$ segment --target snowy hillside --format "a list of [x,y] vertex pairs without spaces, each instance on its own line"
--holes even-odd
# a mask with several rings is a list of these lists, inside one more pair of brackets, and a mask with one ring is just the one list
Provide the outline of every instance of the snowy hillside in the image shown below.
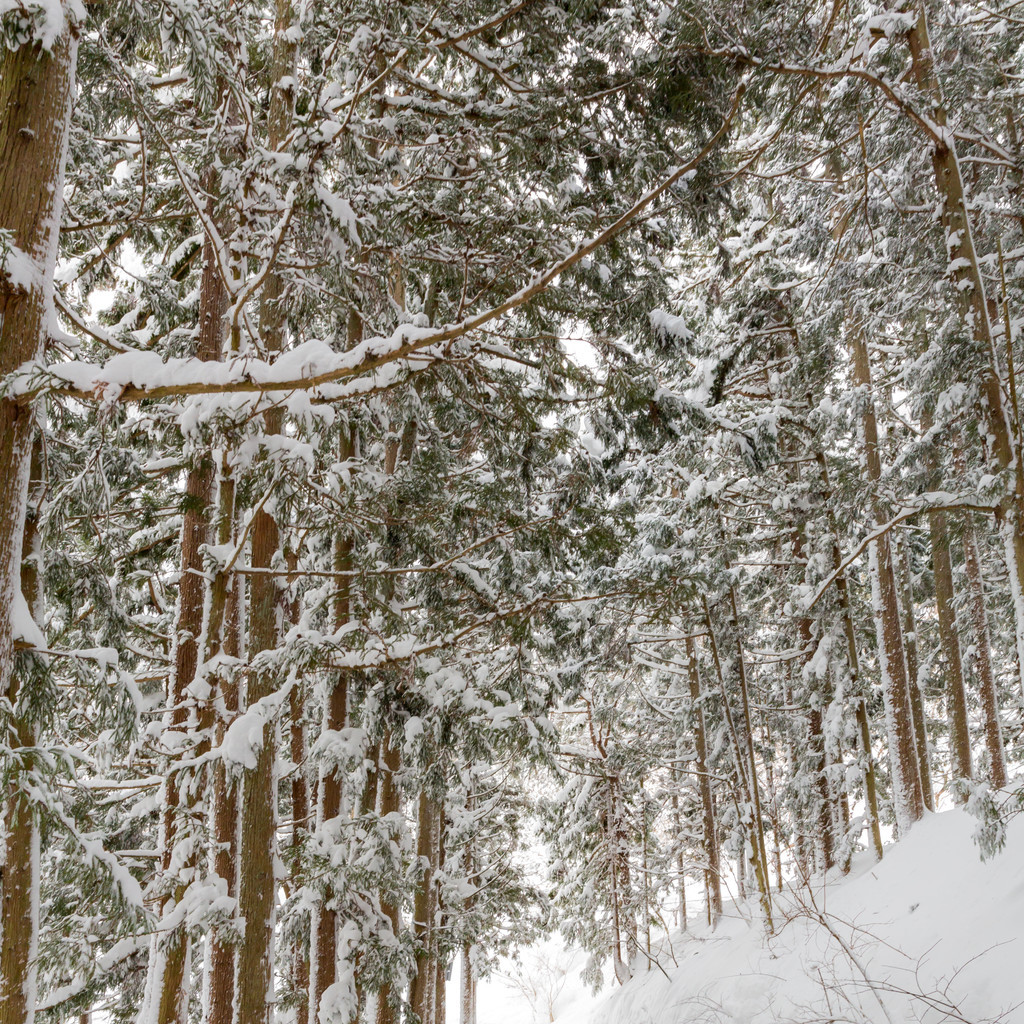
[[[713,933],[702,927],[685,936],[675,935],[660,957],[664,972],[654,968],[590,1005],[571,978],[557,1007],[557,1024],[810,1024],[814,1022],[846,1022],[943,1024],[948,1021],[1018,1023],[1024,1020],[1024,857],[1024,819],[1012,823],[1006,851],[984,864],[971,838],[976,822],[960,811],[925,816],[903,843],[887,848],[884,863],[876,866],[866,857],[857,862],[848,877],[811,892],[794,892],[779,900],[778,933],[767,942],[752,907],[749,921],[734,907]],[[481,1005],[481,1021],[490,1024],[491,1017]]]

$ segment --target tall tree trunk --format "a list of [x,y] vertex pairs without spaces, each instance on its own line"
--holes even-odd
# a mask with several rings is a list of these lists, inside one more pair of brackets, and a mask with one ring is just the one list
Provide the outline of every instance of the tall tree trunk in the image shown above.
[[[836,574],[836,588],[847,647],[847,661],[850,678],[850,688],[855,700],[859,742],[861,747],[861,766],[864,778],[866,808],[873,849],[877,860],[882,860],[883,848],[880,827],[877,792],[877,780],[871,743],[870,726],[859,666],[858,648],[847,577],[842,567],[842,558],[835,515],[830,506],[828,516],[832,550],[833,570]],[[827,499],[831,498],[831,486],[825,456],[820,451],[815,454]]]
[[714,927],[722,913],[721,876],[713,793],[707,762],[707,743],[700,673],[693,639],[688,637],[686,641],[688,676],[696,755],[695,768],[697,772],[702,812],[702,835],[706,868],[706,887],[710,922]]
[[[49,50],[34,40],[0,51],[0,231],[5,239],[0,251],[0,377],[4,377],[26,361],[43,358],[53,311],[54,274],[62,209],[64,168],[70,116],[74,97],[78,34],[69,3],[49,14],[64,21]],[[24,790],[11,790],[4,817],[7,830],[5,862],[3,866],[2,945],[0,949],[0,1024],[32,1024],[35,1012],[34,987],[39,898],[37,872],[38,831],[37,812]],[[14,609],[21,607],[22,567],[35,414],[31,405],[0,398],[0,693],[14,700],[21,681],[14,679],[14,649],[16,624]],[[27,721],[15,722],[15,746],[33,746],[34,732]]]
[[[25,362],[43,357],[53,311],[54,274],[62,209],[65,156],[75,85],[78,33],[68,2],[51,14],[67,20],[48,51],[35,41],[0,51],[0,232],[5,233],[12,248],[0,247],[0,377],[5,377]],[[19,578],[35,412],[29,405],[0,398],[0,656],[0,694],[9,690],[14,646],[12,610]]]
[[[218,759],[215,766],[213,785],[213,831],[214,843],[213,872],[227,895],[237,899],[238,885],[238,834],[239,826],[238,789],[236,781],[228,772],[223,759]],[[209,961],[207,971],[207,1024],[232,1024],[234,999],[235,944],[227,939],[218,929],[213,929],[209,939]],[[240,654],[240,631],[243,578],[235,573],[231,579],[226,601],[223,649],[226,656],[237,659]],[[232,673],[226,673],[218,682],[219,704],[215,730],[215,741],[219,747],[223,742],[228,728],[239,711],[239,687],[237,677]],[[224,543],[225,528],[222,522],[219,543]],[[226,531],[229,539],[233,531],[230,521]],[[221,509],[223,516],[224,502],[223,495]],[[233,508],[233,498],[228,504]]]
[[[274,868],[276,841],[276,722],[269,717],[263,726],[255,767],[242,772],[239,881],[239,911],[245,922],[244,939],[237,953],[235,980],[235,1021],[239,1024],[270,1024],[273,1006],[275,889]],[[294,100],[294,73],[296,56],[295,13],[291,0],[276,0],[274,48],[270,73],[271,99],[268,120],[268,147],[276,151],[284,144],[292,119]],[[280,594],[274,576],[257,572],[250,586],[249,660],[277,646]],[[260,328],[267,359],[282,351],[285,335],[284,280],[273,270],[267,278],[260,301]],[[253,514],[251,563],[255,569],[271,569],[280,547],[278,524],[271,513],[262,507]],[[249,670],[247,684],[246,705],[248,709],[272,695],[278,682],[273,672]],[[282,411],[278,407],[264,413],[264,430],[269,437],[282,432]]]
[[1015,410],[1006,408],[1003,398],[1000,363],[983,276],[974,243],[969,200],[953,131],[945,130],[948,121],[941,84],[937,76],[924,5],[915,3],[917,22],[907,35],[915,82],[932,104],[931,119],[940,129],[939,137],[929,140],[936,188],[942,202],[942,215],[951,278],[962,315],[985,359],[980,369],[981,411],[986,427],[989,460],[994,472],[1012,472],[1012,492],[999,507],[997,517],[1003,541],[1013,602],[1020,682],[1024,688],[1024,475]]
[[434,969],[435,949],[434,929],[436,910],[435,866],[437,842],[436,833],[438,826],[436,805],[426,790],[422,789],[419,796],[417,850],[421,873],[414,903],[413,929],[417,940],[416,971],[411,987],[410,1008],[420,1024],[434,1024],[436,973]]
[[[44,670],[40,656],[21,651],[14,666],[6,696],[12,712],[7,743],[18,754],[9,776],[3,818],[5,850],[0,872],[2,899],[0,906],[0,1024],[31,1024],[35,1013],[35,996],[40,908],[39,847],[40,839],[38,805],[22,782],[35,769],[31,750],[36,744],[37,725],[32,704],[32,674]],[[38,527],[45,491],[41,436],[38,432],[32,448],[28,503],[23,534],[20,593],[37,629],[43,621],[42,556]]]
[[[955,608],[955,589],[949,548],[950,542],[946,512],[934,509],[928,515],[936,602],[941,644],[946,664],[944,688],[950,729],[951,773],[954,779],[973,779],[973,771],[968,719],[966,694]],[[926,432],[932,429],[933,422],[930,412],[926,411],[922,416],[922,427]],[[938,460],[933,456],[930,460],[933,471],[938,470]],[[954,786],[954,797],[964,799],[963,793]]]
[[[210,540],[210,511],[214,490],[214,467],[209,451],[196,453],[185,483],[185,500],[180,547],[181,566],[174,645],[174,664],[168,696],[169,730],[181,736],[169,746],[176,751],[185,749],[196,724],[193,700],[188,696],[199,664],[199,645],[204,626],[206,579],[203,549]],[[154,1024],[186,1024],[188,1014],[190,938],[183,922],[155,938],[150,964],[151,1005],[155,1010]],[[164,785],[161,870],[167,891],[162,894],[161,913],[173,913],[188,885],[173,875],[191,872],[197,862],[195,850],[175,866],[175,846],[195,831],[193,819],[198,788],[182,779],[172,763]],[[203,245],[203,266],[200,285],[199,326],[196,355],[202,361],[217,361],[221,355],[227,295],[210,238]],[[200,716],[200,725],[210,726],[209,701]],[[181,804],[183,789],[188,793],[186,805]],[[210,738],[201,731],[207,747]],[[212,214],[212,199],[207,212]]]
[[[924,806],[898,602],[889,535],[884,534],[870,545],[873,603],[889,741],[894,810],[899,830],[903,835],[924,814]],[[871,395],[871,376],[867,344],[859,325],[854,324],[850,333],[855,384],[862,389],[860,428],[867,478],[870,485],[876,488],[881,478],[881,465],[874,405]],[[873,499],[875,525],[885,523],[884,510],[877,495]]]
[[927,734],[927,722],[920,683],[914,603],[912,564],[905,534],[899,542],[901,588],[903,611],[903,624],[908,678],[922,791],[925,807],[930,811],[934,811],[934,797],[931,779],[930,758]]
[[969,513],[965,519],[963,543],[974,639],[975,662],[978,674],[979,692],[990,770],[990,780],[994,788],[1004,788],[1008,780],[999,711],[998,693],[991,660],[991,645],[984,591],[984,583],[973,523]]
[[[396,815],[400,810],[400,791],[398,785],[398,777],[401,765],[401,748],[393,739],[389,729],[385,728],[381,743],[383,756],[380,774],[380,816],[383,822],[391,815]],[[400,1011],[393,984],[388,980],[379,991],[377,1002],[376,1019],[377,1024],[398,1024]],[[392,936],[398,941],[400,926],[400,910],[396,902],[390,897],[381,901],[381,910],[390,923]],[[385,825],[395,838],[393,827],[390,823]]]
[[477,1024],[477,982],[474,968],[472,962],[472,945],[467,941],[463,946],[462,955],[461,997],[460,1004],[460,1024]]

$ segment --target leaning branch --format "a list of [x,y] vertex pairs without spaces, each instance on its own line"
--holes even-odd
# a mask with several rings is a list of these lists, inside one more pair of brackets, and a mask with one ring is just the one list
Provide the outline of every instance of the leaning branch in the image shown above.
[[[208,394],[307,391],[368,374],[434,346],[447,344],[465,336],[544,293],[558,277],[612,240],[639,218],[650,205],[675,184],[696,169],[711,153],[729,130],[736,118],[746,86],[745,80],[735,91],[730,109],[718,130],[694,157],[674,170],[656,187],[643,196],[609,226],[499,304],[460,322],[432,331],[406,324],[397,329],[391,337],[371,339],[340,357],[342,362],[331,369],[301,377],[255,379],[244,371],[241,379],[216,381],[199,379],[186,382],[161,384],[132,382],[122,385],[104,379],[102,366],[89,386],[75,382],[9,391],[9,396],[20,404],[27,404],[43,393],[89,402],[101,401],[105,404],[167,399]],[[49,373],[60,379],[73,365],[26,368],[21,373]],[[174,368],[161,363],[160,374],[166,377]],[[188,373],[193,372],[192,361],[185,360],[182,368]],[[203,374],[209,375],[210,366],[203,363]]]

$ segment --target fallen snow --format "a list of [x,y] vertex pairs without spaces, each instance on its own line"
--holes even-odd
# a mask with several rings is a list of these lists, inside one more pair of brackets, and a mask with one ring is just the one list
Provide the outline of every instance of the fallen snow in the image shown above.
[[[900,844],[888,848],[881,865],[862,853],[847,878],[831,877],[828,884],[776,896],[777,931],[767,940],[753,905],[731,908],[713,933],[704,924],[685,935],[674,933],[657,952],[663,972],[654,966],[594,1003],[581,998],[577,984],[564,994],[573,1001],[556,1007],[556,1024],[809,1024],[813,1021],[856,1022],[860,1024],[937,1024],[957,1020],[1018,1024],[1024,1020],[1024,973],[1019,966],[1024,949],[1024,815],[1010,824],[1005,852],[983,863],[971,838],[977,821],[959,810],[927,815]],[[480,1024],[496,1024],[503,1019],[481,1007]]]

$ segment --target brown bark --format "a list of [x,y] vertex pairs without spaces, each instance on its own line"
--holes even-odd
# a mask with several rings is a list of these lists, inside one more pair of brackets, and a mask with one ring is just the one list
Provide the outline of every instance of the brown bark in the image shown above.
[[994,788],[1004,788],[1008,780],[999,711],[998,693],[991,660],[991,645],[984,591],[984,583],[973,523],[968,515],[965,520],[963,541],[964,545],[965,567],[970,600],[971,621],[973,626],[975,661],[978,676],[979,692],[989,763],[990,780]]
[[[886,710],[894,806],[898,827],[903,833],[924,814],[924,806],[898,602],[889,537],[885,534],[872,544],[872,571],[876,598],[875,619],[882,673],[882,687]],[[853,361],[854,381],[863,390],[860,425],[867,479],[875,487],[881,479],[881,463],[874,407],[870,392],[871,377],[867,343],[859,326],[854,324],[850,333]],[[881,524],[886,518],[879,498],[876,494],[873,498],[874,521]]]
[[[935,509],[928,514],[936,602],[941,644],[946,664],[944,688],[950,729],[951,771],[954,779],[973,779],[973,771],[965,686],[955,608],[955,591],[950,553],[950,542],[946,512]],[[927,411],[922,416],[922,427],[927,433],[933,426],[931,414]],[[933,453],[928,459],[934,473],[938,468],[938,460]],[[955,787],[954,796],[958,799],[964,798]]]
[[[247,1024],[270,1024],[273,1006],[273,939],[275,908],[274,860],[276,837],[276,724],[268,720],[264,725],[255,767],[242,772],[239,881],[239,911],[245,922],[245,934],[236,958],[235,993],[235,1020]],[[294,101],[293,88],[279,85],[293,80],[297,45],[291,31],[296,19],[291,0],[276,0],[274,48],[270,71],[271,100],[268,118],[268,147],[274,151],[284,144],[292,118]],[[250,586],[249,660],[277,646],[277,624],[280,596],[274,576],[257,572]],[[268,275],[261,297],[259,317],[266,358],[271,358],[282,350],[285,337],[284,280],[274,270]],[[253,514],[251,559],[254,568],[270,568],[280,548],[279,527],[272,514],[263,507]],[[249,669],[246,702],[248,709],[274,692],[278,681],[270,671]],[[284,417],[278,407],[264,413],[264,431],[270,436],[281,432]]]
[[[0,248],[0,377],[4,377],[23,363],[43,357],[53,306],[53,281],[62,208],[65,149],[74,95],[78,28],[67,21],[48,52],[34,41],[0,51],[0,228],[16,251],[7,257]],[[0,694],[10,691],[14,649],[12,600],[19,582],[35,413],[32,405],[0,398]],[[30,1019],[31,1009],[19,1009],[7,998],[2,1011],[4,1023]],[[70,11],[62,5],[58,17],[70,18]]]
[[438,818],[436,805],[424,788],[419,795],[418,818],[417,851],[422,873],[415,897],[413,929],[417,942],[415,969],[410,995],[410,1008],[420,1024],[439,1024],[434,1020],[436,977],[434,966],[436,951],[434,928],[437,909],[435,875]]
[[[236,780],[229,775],[223,759],[218,757],[213,772],[213,833],[214,843],[213,872],[221,880],[227,895],[237,898],[238,808]],[[221,651],[229,658],[239,658],[243,576],[228,572],[225,567],[218,571],[212,583],[206,654],[208,660]],[[211,933],[207,983],[207,1024],[231,1024],[233,1015],[235,947],[216,927]],[[212,694],[204,709],[204,729],[211,732],[218,747],[223,743],[227,730],[239,711],[239,685],[235,673],[220,671],[211,678]],[[235,538],[235,482],[226,457],[222,464],[219,483],[217,544],[224,550]]]
[[[203,626],[205,587],[203,548],[210,540],[210,511],[214,487],[214,469],[207,451],[199,454],[187,477],[180,548],[181,559],[173,669],[168,696],[170,730],[187,735],[194,725],[189,688],[194,681],[199,659],[199,641]],[[159,973],[152,981],[157,1008],[156,1024],[186,1024],[188,1009],[188,974],[191,942],[183,924],[157,938],[163,954],[152,958],[150,967]],[[196,356],[203,361],[217,361],[221,354],[226,293],[210,239],[203,246],[203,268],[200,286],[199,331]],[[162,828],[161,871],[169,876],[175,844],[185,837],[191,825],[188,806],[182,807],[182,781],[172,763],[165,782]],[[161,911],[165,912],[183,897],[186,886],[179,880],[166,879],[174,887],[164,895]],[[195,866],[194,853],[185,867]],[[174,743],[173,749],[183,749],[184,743]],[[210,725],[201,712],[201,725]]]
[[930,758],[927,735],[927,722],[919,678],[919,667],[917,651],[916,618],[914,609],[913,574],[906,539],[904,536],[899,543],[901,587],[903,614],[903,624],[908,680],[910,690],[916,745],[923,797],[926,808],[934,812],[934,797],[931,779]]
[[[29,998],[35,987],[37,946],[39,925],[39,825],[37,804],[19,782],[34,769],[34,760],[29,750],[36,745],[37,726],[27,705],[19,705],[19,696],[25,697],[25,687],[36,656],[24,651],[11,674],[7,697],[13,712],[6,739],[11,750],[19,750],[10,775],[3,814],[5,852],[0,871],[2,898],[0,905],[0,1024],[31,1024],[36,1010]],[[38,435],[32,449],[28,504],[23,535],[20,587],[25,603],[37,625],[42,625],[43,603],[38,525],[45,488],[41,439]]]
[[707,762],[707,744],[700,674],[693,639],[688,637],[686,643],[691,711],[694,731],[696,758],[694,766],[698,774],[702,813],[702,833],[705,861],[706,890],[710,922],[713,926],[722,914],[721,875],[713,793]]
[[1012,494],[1002,502],[996,514],[1003,540],[1013,599],[1018,666],[1024,684],[1024,495],[1024,465],[1017,441],[1020,432],[1003,400],[1000,362],[985,285],[974,243],[969,198],[963,177],[955,137],[947,128],[948,119],[941,85],[937,73],[923,4],[916,3],[917,22],[907,35],[915,81],[932,103],[931,117],[940,130],[930,141],[936,188],[942,202],[942,222],[945,229],[951,279],[960,311],[984,357],[980,370],[981,413],[985,422],[989,462],[994,472],[1012,472]]

